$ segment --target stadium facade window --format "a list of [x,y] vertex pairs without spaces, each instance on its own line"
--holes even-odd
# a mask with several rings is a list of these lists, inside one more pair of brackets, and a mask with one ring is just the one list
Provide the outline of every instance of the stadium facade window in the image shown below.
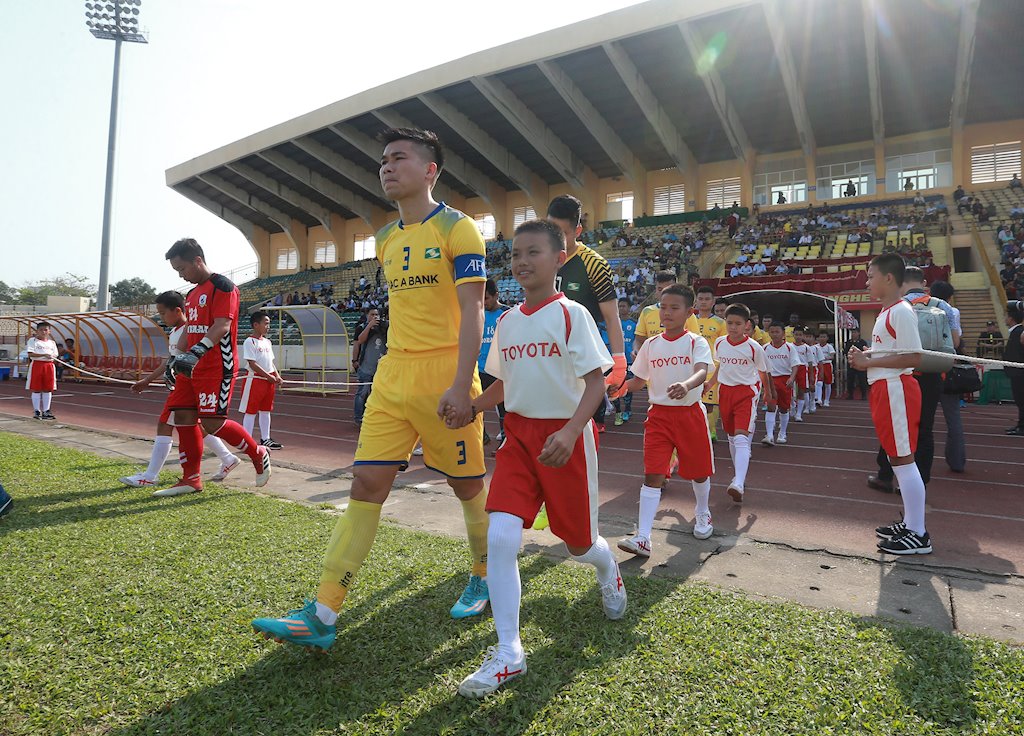
[[513,227],[516,228],[523,223],[537,218],[535,210],[532,206],[527,206],[525,207],[516,207],[513,211]]
[[886,191],[895,193],[904,191],[905,181],[910,178],[914,191],[937,188],[953,187],[952,149],[940,149],[886,157]]
[[277,251],[277,270],[281,271],[288,270],[296,270],[298,266],[298,252],[296,248],[279,248]]
[[632,191],[609,193],[606,197],[606,220],[620,220],[633,221],[633,211],[634,195]]
[[482,213],[474,216],[474,220],[482,236],[486,240],[494,240],[496,233],[496,221],[494,217],[491,213]]
[[1021,173],[1021,141],[1014,141],[981,146],[975,146],[971,148],[971,184],[983,184],[1001,181],[1008,181]]
[[706,208],[710,209],[717,205],[723,208],[730,207],[734,201],[742,204],[741,191],[741,181],[740,177],[727,178],[707,181],[705,186],[706,198]]
[[837,199],[845,196],[845,190],[848,183],[852,181],[856,188],[856,196],[873,195],[876,191],[876,175],[875,162],[872,158],[866,160],[842,162],[826,165],[816,166],[817,191],[819,199]]
[[331,241],[320,241],[315,243],[314,254],[314,264],[332,264],[337,262],[336,249],[335,243]]
[[653,211],[653,215],[657,216],[680,213],[684,212],[686,203],[685,192],[685,187],[682,183],[665,186],[655,187],[654,192]]
[[353,258],[357,261],[376,257],[375,238],[374,234],[356,234],[354,237],[354,253]]
[[760,205],[767,205],[776,203],[780,192],[785,196],[787,203],[804,202],[807,198],[806,168],[757,174],[753,176],[754,190],[754,202]]

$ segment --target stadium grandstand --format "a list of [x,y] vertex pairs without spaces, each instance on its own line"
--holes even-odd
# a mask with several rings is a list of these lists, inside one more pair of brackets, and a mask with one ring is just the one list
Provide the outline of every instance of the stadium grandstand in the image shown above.
[[[257,254],[259,276],[241,289],[246,304],[316,298],[328,288],[338,309],[362,310],[365,292],[386,303],[386,288],[375,281],[374,232],[396,215],[379,187],[377,132],[389,126],[418,126],[438,131],[449,154],[435,195],[474,218],[493,248],[487,264],[504,297],[515,300],[517,287],[505,268],[503,234],[544,209],[552,196],[570,192],[584,201],[588,240],[625,275],[637,261],[671,251],[670,266],[725,287],[736,264],[765,265],[762,285],[825,293],[869,325],[877,310],[862,286],[868,258],[894,248],[952,282],[964,310],[965,336],[1002,314],[1005,291],[997,272],[1001,258],[994,233],[1021,205],[1020,191],[1006,185],[1020,170],[1024,99],[1012,92],[1024,75],[1024,57],[1016,48],[1024,20],[1017,3],[1000,0],[871,2],[681,2],[654,0],[485,51],[385,84],[208,152],[167,171],[167,185],[240,229]],[[983,210],[959,207],[952,194],[959,187]]]

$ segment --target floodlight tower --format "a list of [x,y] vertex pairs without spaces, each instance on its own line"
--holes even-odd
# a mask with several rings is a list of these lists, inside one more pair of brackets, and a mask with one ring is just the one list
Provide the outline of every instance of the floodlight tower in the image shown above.
[[109,305],[110,232],[117,120],[120,62],[122,42],[137,43],[147,43],[146,35],[138,28],[141,0],[106,0],[102,2],[85,2],[87,26],[95,38],[115,41],[115,46],[108,140],[105,188],[101,243],[100,270],[96,309],[106,310]]

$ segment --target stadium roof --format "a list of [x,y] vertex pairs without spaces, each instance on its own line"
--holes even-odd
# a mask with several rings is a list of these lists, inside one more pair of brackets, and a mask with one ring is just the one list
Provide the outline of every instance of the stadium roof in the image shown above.
[[271,233],[285,231],[293,219],[309,226],[330,223],[331,214],[368,221],[391,206],[382,196],[377,175],[380,148],[373,136],[386,126],[410,124],[439,132],[449,155],[437,193],[489,199],[500,190],[524,190],[565,182],[581,188],[586,175],[635,177],[641,172],[675,167],[684,173],[703,163],[788,151],[814,149],[977,123],[1024,118],[1024,96],[1019,94],[1024,76],[1024,19],[1019,0],[762,0],[758,2],[655,0],[484,51],[376,87],[202,155],[166,171],[168,185],[244,231],[253,223]]

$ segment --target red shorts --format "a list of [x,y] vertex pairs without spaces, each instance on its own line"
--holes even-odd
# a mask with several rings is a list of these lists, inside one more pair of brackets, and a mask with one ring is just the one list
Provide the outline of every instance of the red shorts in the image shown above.
[[496,455],[496,465],[488,493],[486,508],[487,512],[505,512],[521,518],[525,527],[531,526],[541,505],[545,503],[552,533],[572,547],[587,547],[594,543],[598,532],[598,477],[596,428],[591,422],[577,440],[572,456],[565,466],[554,468],[544,465],[537,460],[548,437],[565,426],[567,419],[532,419],[508,412],[504,421],[505,439]]
[[264,379],[253,374],[247,374],[243,381],[243,388],[239,407],[239,411],[244,414],[254,414],[258,412],[272,412],[276,390],[276,383]]
[[792,405],[793,393],[793,387],[788,385],[790,376],[772,376],[772,382],[774,386],[776,394],[776,407],[781,411],[785,413],[790,411]]
[[56,387],[56,376],[55,365],[52,361],[34,360],[30,362],[26,380],[26,388],[32,392],[39,393],[39,392],[46,393],[55,391]]
[[819,377],[819,372],[817,366],[809,366],[808,371],[808,388],[813,390]]
[[824,385],[832,385],[834,382],[833,365],[830,361],[821,365],[822,376],[821,379]]
[[720,408],[723,427],[728,435],[733,435],[739,432],[753,433],[755,425],[759,389],[749,386],[740,386],[720,385]]
[[688,480],[710,477],[714,472],[714,460],[706,411],[699,402],[689,406],[674,406],[650,405],[644,427],[644,472],[649,475],[669,475],[673,450],[678,454],[678,476]]
[[808,367],[805,365],[800,365],[797,369],[796,381],[795,382],[795,387],[801,389],[805,390],[809,387],[808,378],[809,378],[808,371]]
[[916,451],[921,411],[921,393],[919,383],[911,375],[902,375],[897,378],[879,379],[870,385],[870,407],[872,419],[882,447],[890,458],[911,456]]
[[164,405],[166,410],[197,410],[200,416],[227,416],[234,385],[234,374],[223,376],[190,376],[176,375],[175,386]]

